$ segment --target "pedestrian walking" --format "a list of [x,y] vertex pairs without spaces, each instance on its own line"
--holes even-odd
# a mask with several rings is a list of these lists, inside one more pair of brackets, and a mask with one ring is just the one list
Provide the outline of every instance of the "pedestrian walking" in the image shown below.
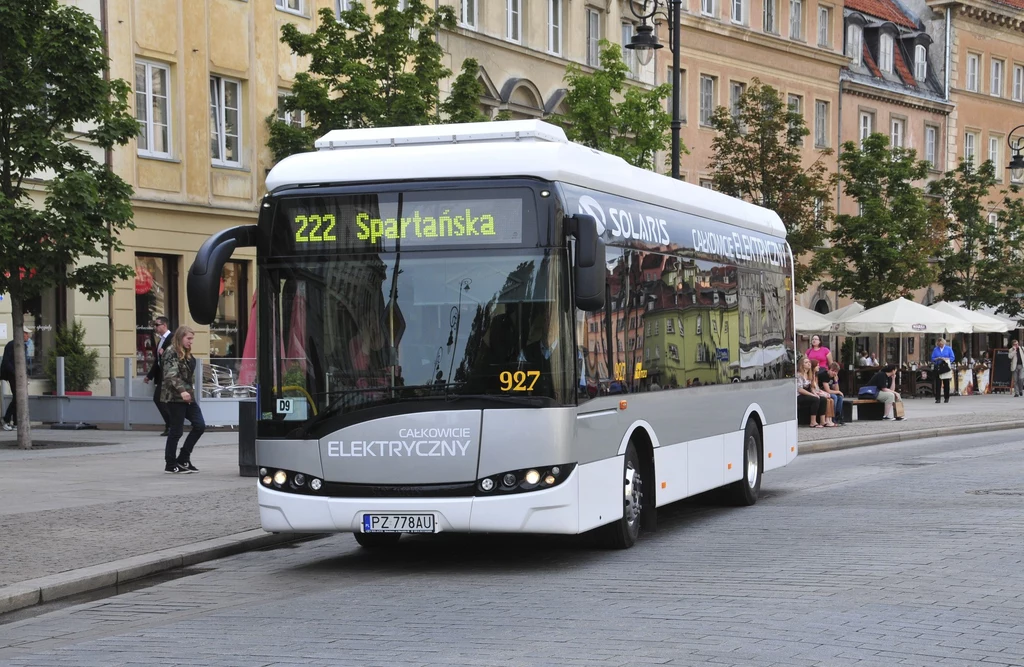
[[1014,397],[1018,397],[1024,395],[1024,352],[1022,352],[1019,341],[1013,340],[1009,351],[1011,375],[1013,382]]
[[[8,431],[13,430],[17,425],[17,410],[16,406],[17,396],[14,351],[15,340],[13,339],[5,345],[2,358],[0,362],[0,381],[7,381],[10,388],[11,398],[2,420],[2,429]],[[31,336],[30,330],[26,326],[23,333],[23,340],[26,346]]]
[[945,404],[949,402],[950,390],[950,382],[953,377],[953,369],[955,362],[955,355],[952,349],[946,345],[944,338],[939,338],[931,356],[934,377],[933,388],[936,403],[940,403],[940,384],[943,391]]
[[[192,473],[200,471],[191,463],[191,453],[205,430],[205,424],[201,410],[195,399],[195,374],[196,362],[191,350],[195,334],[188,326],[179,326],[173,335],[171,344],[162,357],[163,379],[160,389],[162,402],[166,404],[169,416],[169,431],[165,447],[165,473]],[[180,451],[175,457],[178,442],[183,433],[184,422],[188,418],[191,428]]]
[[820,337],[817,334],[811,337],[811,346],[806,354],[806,358],[810,359],[815,365],[815,373],[819,370],[827,370],[829,366],[833,361],[833,357],[829,348],[822,345]]
[[163,375],[162,368],[162,355],[172,343],[168,317],[160,316],[154,319],[153,327],[155,334],[160,337],[156,347],[156,354],[153,364],[144,379],[144,383],[154,382],[154,390],[153,401],[165,424],[165,428],[161,436],[168,436],[170,423],[168,410],[165,403],[161,400]]

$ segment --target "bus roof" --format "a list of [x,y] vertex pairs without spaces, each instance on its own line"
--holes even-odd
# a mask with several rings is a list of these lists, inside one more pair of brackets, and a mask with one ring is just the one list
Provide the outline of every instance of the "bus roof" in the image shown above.
[[331,131],[316,142],[317,152],[293,155],[278,163],[267,176],[267,187],[270,192],[289,186],[314,184],[387,182],[435,179],[530,177],[566,183],[637,200],[784,238],[786,230],[776,212],[705,188],[632,166],[619,157],[569,142],[561,128],[538,120],[523,120],[459,124],[341,130]]

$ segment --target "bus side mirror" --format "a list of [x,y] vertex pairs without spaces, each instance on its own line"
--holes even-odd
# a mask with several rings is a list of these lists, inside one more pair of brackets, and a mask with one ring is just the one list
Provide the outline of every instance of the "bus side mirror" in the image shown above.
[[605,300],[606,269],[605,262],[605,245],[598,235],[596,219],[592,215],[579,214],[566,218],[567,231],[575,237],[574,275],[576,308],[591,312],[604,308]]
[[245,225],[222,230],[205,241],[199,250],[188,274],[187,281],[187,294],[188,304],[192,319],[199,324],[208,325],[215,319],[220,295],[220,282],[223,266],[237,247],[256,247],[259,228],[255,225]]

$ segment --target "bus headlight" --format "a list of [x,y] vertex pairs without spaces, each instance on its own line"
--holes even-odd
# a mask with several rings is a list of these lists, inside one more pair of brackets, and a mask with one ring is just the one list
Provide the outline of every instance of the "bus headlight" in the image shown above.
[[279,469],[274,475],[273,480],[275,484],[280,485],[284,485],[287,480],[287,473]]
[[505,472],[478,479],[477,489],[490,495],[502,495],[512,493],[530,492],[554,487],[560,484],[569,477],[576,464],[572,463],[547,467],[522,469]]
[[309,487],[314,491],[319,491],[322,486],[322,481],[317,478],[313,478],[310,482]]
[[537,484],[540,480],[540,474],[536,469],[531,469],[525,474],[524,479],[526,483],[532,485]]

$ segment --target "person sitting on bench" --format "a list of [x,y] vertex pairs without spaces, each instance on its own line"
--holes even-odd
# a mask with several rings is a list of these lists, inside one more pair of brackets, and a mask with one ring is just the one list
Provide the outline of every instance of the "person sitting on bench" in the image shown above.
[[[872,377],[867,386],[873,386],[877,388],[878,392],[876,400],[884,404],[884,420],[893,420],[894,407],[896,402],[902,402],[900,394],[893,389],[895,374],[896,376],[896,366],[892,364],[887,364],[878,372]],[[904,416],[896,416],[895,420],[903,420]]]
[[800,363],[799,370],[796,377],[797,381],[797,407],[799,412],[809,412],[809,426],[814,427],[824,427],[828,399],[820,397],[815,391],[814,384],[812,380],[813,364],[807,357],[803,357]]

